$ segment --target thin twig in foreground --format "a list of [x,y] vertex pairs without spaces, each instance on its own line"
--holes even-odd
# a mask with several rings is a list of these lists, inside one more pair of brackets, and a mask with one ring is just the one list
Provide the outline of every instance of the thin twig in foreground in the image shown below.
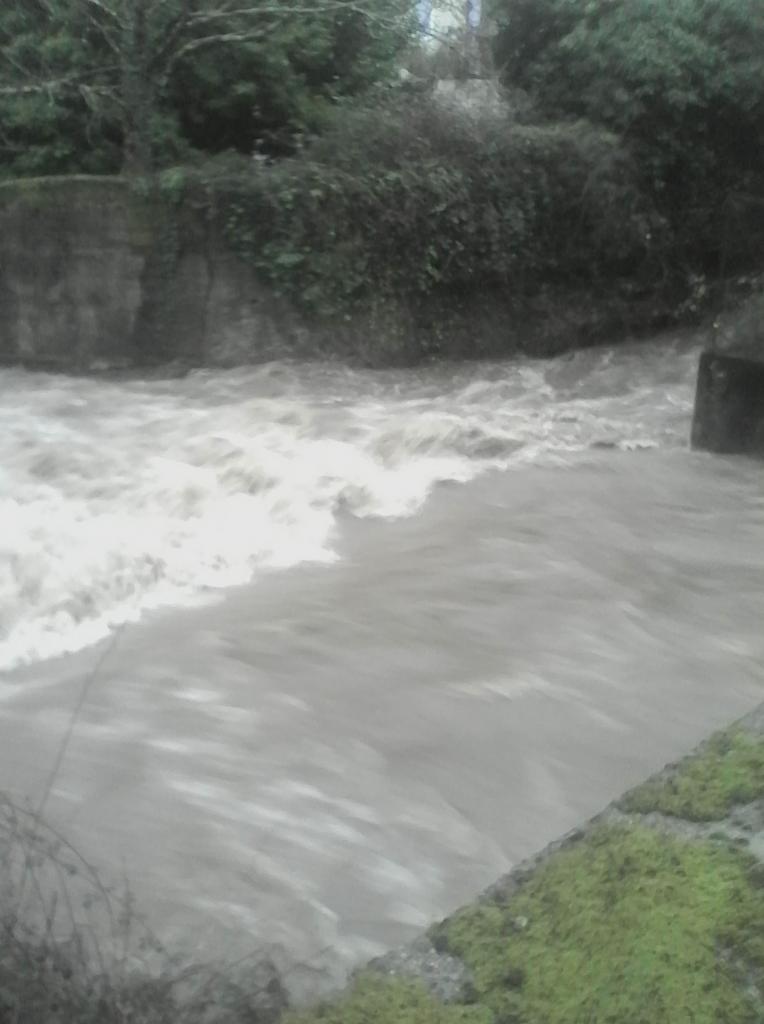
[[107,659],[113,652],[124,628],[122,623],[112,635],[108,644],[102,652],[94,666],[86,677],[78,700],[72,712],[66,732],[60,745],[39,805],[36,812],[36,818],[41,818],[67,750],[77,721],[86,701],[93,683]]

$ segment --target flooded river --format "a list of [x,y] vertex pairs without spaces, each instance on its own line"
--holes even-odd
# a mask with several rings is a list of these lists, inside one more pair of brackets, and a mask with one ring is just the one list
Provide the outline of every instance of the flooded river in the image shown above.
[[241,956],[261,944],[277,945],[284,960],[316,969],[309,984],[330,983],[363,959],[411,936],[476,893],[506,869],[764,698],[764,493],[761,464],[687,450],[697,347],[665,338],[659,343],[586,351],[548,361],[444,365],[412,371],[365,372],[318,364],[280,364],[167,379],[80,379],[5,369],[0,375],[0,777],[15,799],[39,800],[78,701],[85,698],[46,805],[47,815],[111,878],[127,874],[137,900],[163,939],[198,956]]

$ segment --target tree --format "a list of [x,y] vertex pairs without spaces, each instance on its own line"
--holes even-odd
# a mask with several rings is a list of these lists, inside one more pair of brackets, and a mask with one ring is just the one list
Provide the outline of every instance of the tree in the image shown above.
[[529,91],[543,117],[584,117],[619,134],[639,159],[645,183],[677,229],[677,239],[711,254],[719,239],[722,205],[730,192],[760,192],[764,187],[764,4],[759,0],[495,0],[499,30],[495,55],[506,83]]
[[403,3],[398,3],[401,18],[390,17],[394,6],[387,4],[387,18],[376,19],[355,8],[282,20],[267,35],[235,47],[214,45],[196,52],[191,59],[180,62],[171,81],[171,102],[179,117],[182,133],[196,148],[210,152],[233,149],[251,153],[254,147],[279,156],[293,151],[295,141],[323,130],[327,117],[341,99],[358,97],[397,69],[397,57],[407,39],[408,27]]
[[[383,6],[381,0],[12,0],[0,15],[0,102],[6,150],[33,124],[55,137],[54,125],[76,123],[85,140],[95,134],[119,145],[126,170],[147,171],[162,154],[163,147],[182,148],[181,123],[188,98],[177,86],[180,81],[203,90],[205,77],[194,72],[207,61],[207,76],[213,59],[219,67],[239,70],[239,95],[247,98],[247,87],[268,55],[289,53],[291,70],[299,54],[311,61],[321,49],[324,57],[323,87],[340,76],[325,65],[344,36],[356,32],[355,61],[371,60],[381,45],[388,61],[407,36],[407,0]],[[220,85],[219,76],[212,75],[212,85]]]

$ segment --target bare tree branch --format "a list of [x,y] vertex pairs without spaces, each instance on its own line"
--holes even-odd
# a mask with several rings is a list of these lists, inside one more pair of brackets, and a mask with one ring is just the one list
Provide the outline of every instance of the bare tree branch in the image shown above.
[[165,73],[172,62],[168,61],[180,43],[192,17],[191,0],[182,0],[180,12],[171,22],[165,31],[165,36],[150,63],[151,66],[161,73]]
[[103,13],[119,27],[124,27],[124,22],[115,9],[109,6],[101,0],[81,0],[85,5],[97,9]]
[[[120,52],[119,35],[124,32],[125,25],[116,12],[109,7],[101,0],[81,0],[87,9],[89,21],[97,30],[109,48],[119,57]],[[96,12],[106,15],[107,19],[117,31],[116,37],[98,16]]]
[[220,8],[210,11],[198,11],[190,15],[189,23],[203,23],[226,18],[245,17],[261,17],[265,15],[274,15],[281,17],[296,14],[323,14],[344,11],[351,11],[364,14],[370,13],[367,5],[359,0],[323,0],[320,4],[285,5],[281,3],[272,3],[266,2],[248,6],[230,9]]
[[68,76],[59,79],[21,86],[4,86],[0,87],[0,96],[20,96],[47,93],[51,93],[59,91],[65,86],[72,86],[76,83],[80,76]]

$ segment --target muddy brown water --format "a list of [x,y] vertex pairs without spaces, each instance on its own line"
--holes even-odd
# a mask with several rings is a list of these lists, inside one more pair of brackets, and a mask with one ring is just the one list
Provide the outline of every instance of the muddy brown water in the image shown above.
[[764,692],[764,490],[761,464],[692,453],[687,447],[697,347],[665,338],[661,343],[587,352],[543,363],[501,363],[369,374],[330,367],[280,364],[242,371],[198,373],[179,381],[98,382],[4,370],[0,566],[0,779],[14,798],[38,800],[88,675],[100,658],[45,811],[108,877],[127,875],[138,903],[164,941],[197,957],[239,957],[265,944],[311,969],[294,975],[296,989],[320,988],[464,902],[510,867],[720,726],[756,706]]

